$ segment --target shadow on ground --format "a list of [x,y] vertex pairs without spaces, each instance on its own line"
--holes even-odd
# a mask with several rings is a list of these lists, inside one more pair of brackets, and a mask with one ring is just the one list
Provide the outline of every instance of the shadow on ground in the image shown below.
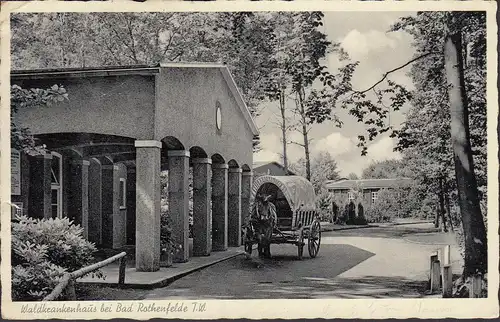
[[331,232],[324,232],[323,235],[326,236],[336,237],[341,236],[364,237],[394,238],[401,238],[406,235],[418,234],[423,233],[436,233],[440,231],[432,225],[426,225],[423,227],[416,227],[413,225],[395,225],[397,226],[377,227],[372,227],[360,229],[344,230],[335,231]]
[[376,254],[350,245],[340,244],[333,245],[321,245],[320,252],[316,258],[310,258],[305,250],[303,260],[298,260],[296,253],[296,247],[288,245],[273,245],[272,249],[273,259],[260,259],[254,254],[250,260],[240,257],[225,261],[185,277],[164,288],[154,290],[145,297],[152,299],[201,299],[228,299],[301,298],[335,298],[339,292],[341,296],[356,287],[354,281],[335,278],[340,274],[348,270]]

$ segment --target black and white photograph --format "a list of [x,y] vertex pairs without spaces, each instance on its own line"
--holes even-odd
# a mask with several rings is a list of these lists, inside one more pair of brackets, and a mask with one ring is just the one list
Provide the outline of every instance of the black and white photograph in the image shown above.
[[2,176],[2,313],[16,319],[58,317],[175,317],[180,318],[235,317],[498,317],[498,142],[496,134],[498,110],[495,2],[412,3],[374,3],[346,9],[331,2],[306,6],[287,2],[267,8],[264,3],[237,6],[211,4],[147,7],[134,6],[129,10],[89,2],[75,12],[68,4],[2,5],[2,64],[1,166]]

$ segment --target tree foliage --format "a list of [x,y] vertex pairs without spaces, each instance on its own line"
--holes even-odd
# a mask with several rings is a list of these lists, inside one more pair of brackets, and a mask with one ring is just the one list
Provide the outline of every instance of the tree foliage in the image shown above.
[[[325,181],[330,180],[336,180],[340,178],[337,167],[337,164],[329,152],[321,152],[312,158],[311,163],[311,180],[310,180],[314,187],[316,193],[318,194],[322,192]],[[290,165],[291,170],[298,175],[305,176],[306,171],[305,164],[305,160],[302,158],[296,162]]]

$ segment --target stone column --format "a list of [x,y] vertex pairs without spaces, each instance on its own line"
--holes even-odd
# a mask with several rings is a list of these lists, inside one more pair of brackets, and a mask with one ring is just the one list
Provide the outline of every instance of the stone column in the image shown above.
[[99,246],[102,242],[102,171],[100,162],[94,159],[90,160],[89,173],[89,214],[88,227],[89,231],[88,236],[89,241],[93,242]]
[[150,140],[140,140],[135,141],[136,153],[136,270],[148,272],[160,270],[160,155],[162,144],[160,141]]
[[189,257],[189,184],[188,180],[189,172],[189,151],[181,150],[168,151],[168,197],[169,211],[172,221],[172,236],[176,246],[180,249],[174,253],[173,262],[187,262]]
[[241,189],[242,173],[242,169],[238,168],[229,168],[228,177],[228,245],[231,247],[237,247],[241,245]]
[[68,213],[70,214],[76,224],[79,224],[83,229],[83,234],[84,238],[88,239],[88,228],[89,206],[88,175],[90,162],[86,160],[72,160],[70,168],[70,196]]
[[115,174],[118,170],[118,167],[114,165],[101,165],[102,175],[102,189],[101,193],[102,207],[102,240],[103,246],[111,248],[113,247],[113,217],[119,211],[116,208],[117,203],[115,201],[116,190],[115,178]]
[[212,238],[212,249],[215,251],[222,251],[227,250],[228,244],[228,183],[228,164],[213,164],[212,167]]
[[253,180],[253,172],[249,171],[246,171],[242,173],[241,189],[241,209],[242,219],[243,223],[248,223],[249,218],[250,214],[250,200],[252,188]]
[[30,181],[30,199],[28,212],[29,216],[36,218],[52,218],[51,195],[51,172],[52,154],[47,154],[34,157],[31,159],[30,172],[31,176]]
[[208,158],[196,158],[192,160],[193,168],[193,256],[206,256],[210,255],[211,249],[211,230],[212,226],[211,217],[211,206],[210,202],[211,194],[211,165],[212,161]]

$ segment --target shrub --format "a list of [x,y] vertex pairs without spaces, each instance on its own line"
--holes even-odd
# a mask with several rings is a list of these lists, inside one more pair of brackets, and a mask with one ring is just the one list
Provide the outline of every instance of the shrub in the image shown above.
[[316,202],[315,200],[317,210],[321,221],[331,221],[332,213],[332,200],[331,195],[327,192],[321,192],[316,198]]
[[171,256],[180,250],[180,245],[176,245],[174,241],[174,234],[172,228],[171,219],[170,214],[168,210],[162,209],[161,213],[160,222],[160,243],[161,253],[165,254],[169,253]]
[[[161,203],[160,218],[160,248],[162,254],[168,254],[171,256],[180,249],[180,245],[176,245],[174,241],[174,233],[172,229],[171,217],[168,204],[168,171],[162,171],[160,175],[161,193],[161,198],[160,205]],[[190,216],[192,216],[192,203],[190,203]]]
[[[94,244],[87,241],[82,236],[83,230],[79,225],[75,225],[68,218],[58,219],[37,219],[21,216],[18,221],[12,223],[12,296],[14,300],[39,300],[50,293],[65,272],[71,272],[93,263],[94,259],[93,254],[96,250]],[[103,277],[102,272],[98,271],[94,273],[99,277]]]
[[393,220],[398,215],[399,207],[398,202],[394,196],[394,192],[386,189],[381,189],[378,193],[378,198],[366,209],[365,214],[367,221],[372,223],[375,222],[379,223],[382,222],[389,222]]
[[357,208],[357,216],[355,217],[354,224],[359,225],[366,225],[367,223],[367,221],[364,214],[364,207],[362,203],[360,202],[359,201]]

